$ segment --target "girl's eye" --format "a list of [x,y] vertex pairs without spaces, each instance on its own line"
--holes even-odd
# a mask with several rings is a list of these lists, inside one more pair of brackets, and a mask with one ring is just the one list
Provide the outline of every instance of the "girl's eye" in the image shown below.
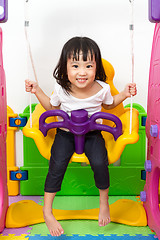
[[92,65],[87,65],[86,67],[88,68],[92,68]]
[[73,65],[72,67],[74,68],[78,68],[78,65]]

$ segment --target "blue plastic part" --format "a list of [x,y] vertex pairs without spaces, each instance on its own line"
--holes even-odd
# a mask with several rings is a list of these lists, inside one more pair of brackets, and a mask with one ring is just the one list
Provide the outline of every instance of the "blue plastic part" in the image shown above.
[[8,19],[8,0],[0,0],[0,23],[5,23]]
[[20,171],[10,171],[10,180],[17,181],[28,180],[28,171],[22,171],[18,170]]
[[146,172],[147,171],[143,170],[141,172],[141,180],[146,180]]
[[[159,239],[155,237],[155,234],[150,234],[144,235],[140,234],[134,234],[134,236],[128,234],[124,234],[121,236],[118,235],[120,234],[114,234],[106,235],[106,232],[104,236],[104,234],[97,234],[96,236],[88,234],[82,236],[78,234],[73,234],[72,236],[68,236],[64,234],[59,237],[58,239],[63,240],[71,240],[69,239],[78,240],[141,240],[154,240]],[[40,234],[35,234],[34,236],[28,235],[25,237],[28,238],[30,240],[52,240],[57,238],[52,236],[48,234],[48,235],[42,237],[42,235]],[[150,231],[152,230],[147,230]],[[136,233],[136,229],[135,232]]]
[[10,127],[24,127],[25,126],[27,122],[27,118],[26,117],[20,118],[22,117],[19,117],[15,118],[10,118],[10,125],[9,123]]
[[146,116],[142,116],[142,120],[141,124],[142,126],[146,126],[146,121],[147,117]]

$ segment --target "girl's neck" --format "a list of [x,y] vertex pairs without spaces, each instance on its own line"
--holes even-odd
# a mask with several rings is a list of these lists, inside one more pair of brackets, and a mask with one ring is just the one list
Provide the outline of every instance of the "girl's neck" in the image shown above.
[[80,99],[84,99],[92,96],[99,92],[102,88],[95,80],[91,85],[86,87],[87,88],[77,88],[76,86],[72,85],[71,86],[71,90],[70,94],[75,97]]

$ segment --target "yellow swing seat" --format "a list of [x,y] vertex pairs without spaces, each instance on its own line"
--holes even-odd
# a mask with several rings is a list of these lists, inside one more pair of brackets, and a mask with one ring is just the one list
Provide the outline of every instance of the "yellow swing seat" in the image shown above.
[[[132,115],[132,130],[130,135],[130,108],[124,108],[122,103],[115,108],[108,111],[104,109],[101,111],[111,113],[119,117],[122,123],[122,134],[115,142],[113,135],[107,132],[102,132],[105,141],[108,154],[109,163],[111,164],[117,161],[120,157],[124,149],[127,144],[132,144],[137,142],[139,138],[138,131],[139,127],[138,114],[139,114],[137,110],[133,108]],[[39,118],[44,111],[45,111],[43,107],[39,104],[38,104],[35,109],[32,115],[32,128],[30,128],[30,120],[28,120],[27,125],[23,129],[23,133],[26,137],[30,137],[34,140],[39,151],[41,155],[45,158],[49,160],[50,158],[50,150],[54,140],[55,133],[55,129],[50,129],[45,137],[39,129]],[[103,59],[103,64],[107,77],[107,82],[110,86],[111,94],[114,95],[118,94],[118,92],[114,86],[113,81],[114,73],[114,69],[112,65],[107,61]],[[82,154],[78,154],[74,153],[70,161],[71,162],[85,162],[88,164],[90,163],[84,153]],[[103,124],[106,124],[114,128],[114,123],[108,120],[103,120]],[[50,117],[45,121],[48,123],[56,121],[56,117]]]

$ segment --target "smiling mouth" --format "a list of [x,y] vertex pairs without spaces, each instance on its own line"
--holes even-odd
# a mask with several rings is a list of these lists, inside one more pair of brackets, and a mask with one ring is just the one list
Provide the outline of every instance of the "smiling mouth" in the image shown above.
[[76,80],[81,83],[88,81],[87,80],[87,78],[77,78]]

